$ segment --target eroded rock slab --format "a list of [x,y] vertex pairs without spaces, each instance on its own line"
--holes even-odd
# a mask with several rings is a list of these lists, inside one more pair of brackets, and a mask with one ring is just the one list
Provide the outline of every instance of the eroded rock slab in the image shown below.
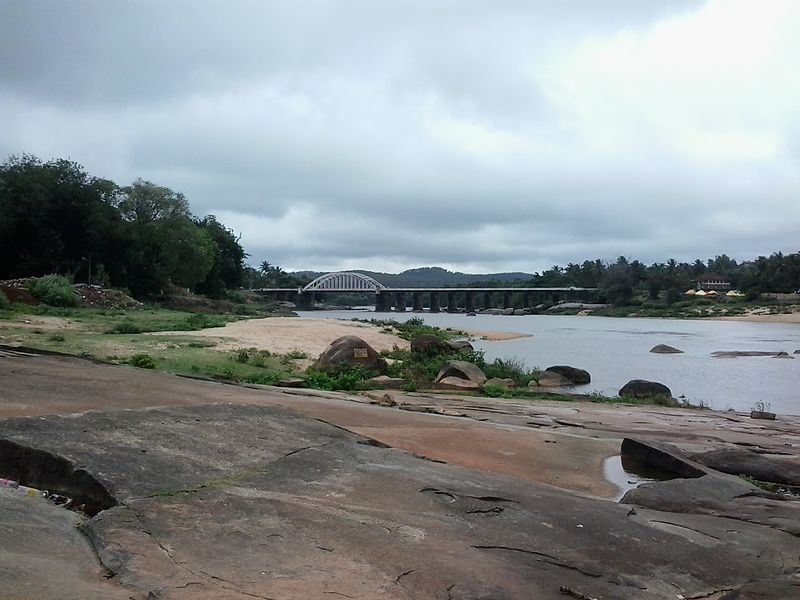
[[[102,484],[118,504],[100,512],[82,527],[106,566],[134,598],[327,598],[488,598],[556,600],[562,586],[594,598],[675,598],[676,594],[698,597],[718,589],[734,590],[753,580],[786,581],[800,566],[796,538],[780,529],[743,521],[736,534],[722,531],[731,524],[708,514],[671,514],[649,509],[632,519],[627,506],[571,495],[545,486],[420,459],[315,420],[279,408],[222,404],[0,421],[0,439],[68,462],[73,470],[83,470]],[[33,479],[49,470],[46,463],[13,466]],[[0,473],[13,465],[0,464]]]

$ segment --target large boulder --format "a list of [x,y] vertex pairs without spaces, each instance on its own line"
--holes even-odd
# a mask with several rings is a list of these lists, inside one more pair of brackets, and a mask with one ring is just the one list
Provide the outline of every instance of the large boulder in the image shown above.
[[745,475],[760,481],[793,486],[800,486],[800,463],[792,459],[775,458],[756,453],[750,450],[738,448],[724,448],[699,454],[692,456],[693,460],[713,469],[733,475]]
[[528,385],[528,389],[543,388],[555,388],[572,387],[574,384],[569,379],[558,373],[546,370],[540,373],[537,380],[532,380]]
[[438,380],[435,384],[435,388],[437,389],[459,391],[480,391],[481,385],[474,381],[454,376],[448,376]]
[[414,352],[430,354],[445,354],[450,350],[447,344],[437,336],[430,334],[422,334],[414,337],[411,341],[411,351]]
[[570,366],[562,365],[547,367],[546,371],[549,372],[556,373],[569,380],[572,384],[579,385],[587,384],[591,382],[591,377],[588,371]]
[[326,371],[334,369],[342,365],[360,366],[367,369],[384,373],[387,367],[387,362],[378,352],[362,339],[356,336],[348,335],[336,339],[320,356],[314,365],[314,369],[321,371]]
[[469,351],[474,350],[473,346],[468,340],[464,339],[460,339],[458,340],[449,340],[445,342],[450,349],[454,351],[469,350]]
[[659,400],[658,404],[671,405],[677,405],[677,402],[672,399],[672,392],[668,387],[660,383],[651,381],[637,379],[627,382],[619,391],[619,396],[627,396],[635,398],[647,398]]
[[650,353],[663,354],[672,354],[683,353],[683,351],[668,345],[664,344],[659,344],[650,349]]
[[471,381],[480,386],[486,382],[487,378],[481,369],[472,363],[466,361],[452,360],[445,364],[437,375],[435,380],[437,383],[448,377],[455,377]]

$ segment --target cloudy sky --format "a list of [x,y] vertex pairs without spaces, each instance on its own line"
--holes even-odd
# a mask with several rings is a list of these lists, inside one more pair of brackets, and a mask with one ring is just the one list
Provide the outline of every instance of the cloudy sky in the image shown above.
[[624,255],[646,261],[705,258],[722,253],[741,259],[800,248],[800,1],[787,0],[369,0],[218,1],[0,0],[0,158],[27,151],[44,159],[69,156],[91,172],[126,185],[138,176],[185,193],[196,215],[213,214],[238,233],[254,265],[264,259],[288,269],[331,270],[361,268],[390,271],[433,264],[472,272],[545,269],[551,265]]

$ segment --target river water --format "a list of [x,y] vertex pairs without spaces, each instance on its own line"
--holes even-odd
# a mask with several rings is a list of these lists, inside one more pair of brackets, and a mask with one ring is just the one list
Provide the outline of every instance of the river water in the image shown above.
[[[646,379],[660,382],[668,386],[676,398],[682,396],[691,403],[703,403],[718,410],[750,411],[757,401],[763,401],[774,412],[785,414],[800,414],[800,354],[793,354],[800,346],[800,324],[756,323],[733,321],[650,319],[543,315],[513,316],[413,313],[376,313],[364,311],[316,311],[299,313],[304,317],[350,319],[392,319],[401,321],[418,316],[433,326],[470,330],[526,333],[531,336],[507,341],[474,341],[473,346],[484,351],[487,359],[515,357],[529,367],[545,368],[552,365],[566,364],[588,370],[593,378],[590,384],[575,388],[575,392],[614,395],[630,379]],[[715,358],[710,355],[713,351],[785,351],[797,359],[761,357]],[[660,355],[648,352],[655,344],[667,344],[683,350],[683,354]]]

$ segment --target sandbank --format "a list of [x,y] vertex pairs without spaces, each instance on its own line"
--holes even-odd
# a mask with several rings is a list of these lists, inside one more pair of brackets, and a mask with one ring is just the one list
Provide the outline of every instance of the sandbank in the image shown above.
[[358,336],[378,351],[396,348],[409,349],[409,342],[396,335],[384,332],[380,327],[366,323],[328,319],[289,317],[270,317],[272,318],[250,319],[228,323],[225,327],[210,328],[191,332],[166,332],[170,335],[182,335],[215,339],[220,342],[214,347],[219,350],[233,350],[243,348],[254,348],[280,354],[298,350],[306,353],[312,357],[318,356],[335,340],[341,336],[352,335]]
[[531,337],[531,334],[516,332],[490,331],[462,330],[470,336],[473,337],[488,341],[504,341],[527,337]]
[[737,316],[713,317],[712,320],[739,321],[743,322],[766,323],[777,323],[800,324],[800,313],[795,312],[787,314],[773,314],[753,313]]

